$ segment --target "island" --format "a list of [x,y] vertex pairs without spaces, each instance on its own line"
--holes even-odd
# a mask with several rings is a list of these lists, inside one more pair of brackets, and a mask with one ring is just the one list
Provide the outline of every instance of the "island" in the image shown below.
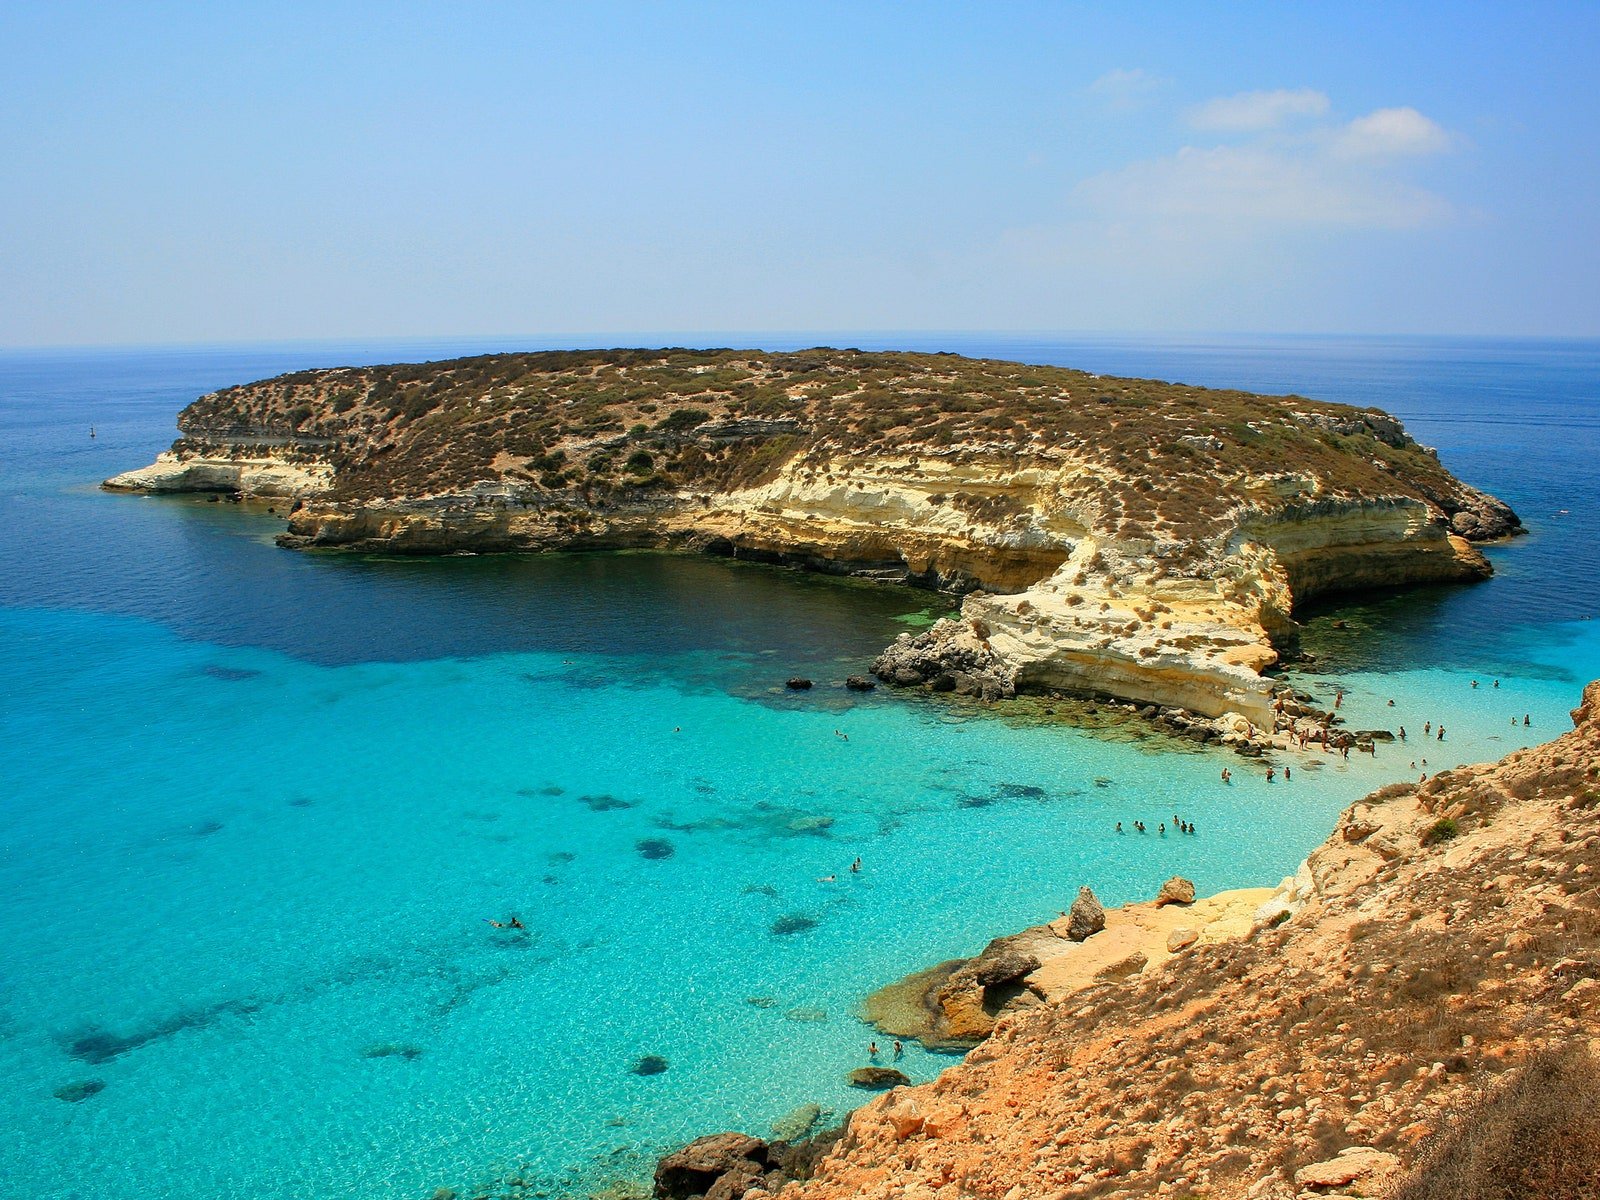
[[1296,648],[1296,608],[1329,592],[1484,579],[1492,570],[1476,545],[1521,531],[1510,507],[1457,479],[1393,417],[1373,409],[961,356],[819,348],[785,354],[731,349],[592,350],[490,355],[428,363],[308,370],[220,390],[195,400],[179,415],[180,439],[152,465],[105,481],[111,490],[228,493],[292,505],[282,546],[405,554],[672,547],[962,593],[961,614],[889,647],[874,668],[887,683],[998,698],[1028,691],[1104,696],[1222,721],[1228,736],[1247,738],[1283,717],[1286,692],[1266,672]]

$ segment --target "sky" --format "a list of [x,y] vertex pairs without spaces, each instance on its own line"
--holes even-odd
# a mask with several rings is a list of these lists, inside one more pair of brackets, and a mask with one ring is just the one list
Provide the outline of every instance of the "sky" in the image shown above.
[[0,346],[276,341],[339,338],[743,330],[1600,335],[1600,4],[1353,4],[787,3],[85,4],[11,1],[0,6]]

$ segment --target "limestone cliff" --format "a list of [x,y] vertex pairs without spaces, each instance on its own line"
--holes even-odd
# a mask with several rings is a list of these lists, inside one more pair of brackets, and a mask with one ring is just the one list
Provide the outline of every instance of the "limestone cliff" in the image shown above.
[[[1075,944],[1054,923],[999,942],[949,978],[1033,993],[1021,1011],[1005,1011],[965,1060],[925,1086],[895,1088],[855,1112],[841,1132],[814,1153],[718,1193],[734,1200],[958,1200],[963,1197],[1126,1200],[1162,1195],[1247,1200],[1382,1196],[1413,1200],[1482,1196],[1583,1200],[1600,1178],[1600,804],[1600,681],[1586,688],[1570,734],[1504,759],[1382,789],[1345,812],[1332,835],[1270,899],[1230,893],[1209,904],[1171,886],[1173,904],[1132,906]],[[959,994],[947,998],[948,1019],[963,1019]],[[1230,917],[1244,899],[1254,920]]]
[[879,354],[819,349],[801,352],[642,350],[503,355],[428,364],[302,372],[203,396],[179,416],[184,437],[153,466],[106,481],[114,490],[227,490],[297,499],[283,545],[424,554],[565,548],[682,547],[967,592],[962,618],[890,653],[878,673],[895,683],[932,682],[999,696],[1018,688],[1084,691],[1264,721],[1272,700],[1260,675],[1292,634],[1294,605],[1326,591],[1481,578],[1490,568],[1468,541],[1505,536],[1521,526],[1509,508],[1458,481],[1386,414],[1292,397],[1266,397],[947,355]]

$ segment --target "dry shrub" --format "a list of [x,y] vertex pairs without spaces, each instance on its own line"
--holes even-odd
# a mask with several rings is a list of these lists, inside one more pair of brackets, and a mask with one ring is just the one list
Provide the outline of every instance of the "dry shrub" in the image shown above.
[[1526,1067],[1476,1103],[1452,1116],[1441,1133],[1425,1147],[1418,1165],[1393,1194],[1395,1200],[1600,1200],[1600,1064],[1581,1042],[1535,1055]]

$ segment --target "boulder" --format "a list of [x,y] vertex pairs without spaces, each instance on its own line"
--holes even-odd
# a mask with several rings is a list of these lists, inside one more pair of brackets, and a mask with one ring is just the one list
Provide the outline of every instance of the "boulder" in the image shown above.
[[1102,906],[1089,887],[1083,886],[1069,911],[1067,937],[1074,941],[1081,942],[1105,928],[1105,914]]
[[973,978],[980,986],[989,987],[1017,981],[1039,968],[1041,964],[1037,957],[1007,946],[992,947],[971,963]]
[[1164,883],[1159,891],[1155,902],[1158,907],[1170,904],[1188,905],[1193,903],[1196,895],[1193,883],[1179,876],[1173,876]]
[[875,689],[876,684],[872,679],[858,675],[851,675],[845,680],[845,685],[848,689],[856,691],[870,691]]
[[1125,979],[1142,972],[1148,963],[1148,957],[1141,951],[1135,951],[1123,958],[1108,964],[1095,973],[1097,978],[1109,980]]
[[1189,927],[1174,928],[1169,934],[1166,943],[1166,947],[1169,953],[1177,953],[1195,944],[1199,938],[1199,931]]
[[790,689],[795,690],[807,690],[813,687],[813,683],[810,679],[798,676],[789,678],[786,682],[786,686]]
[[659,1160],[654,1177],[654,1196],[659,1200],[687,1200],[708,1195],[713,1187],[725,1176],[732,1174],[746,1185],[738,1191],[725,1190],[723,1194],[736,1200],[762,1177],[767,1162],[767,1144],[759,1139],[735,1132],[725,1132],[699,1138]]
[[894,1068],[878,1066],[867,1066],[854,1069],[848,1075],[849,1086],[872,1090],[881,1090],[909,1084],[910,1080],[905,1074]]
[[1366,1197],[1378,1195],[1400,1164],[1395,1156],[1371,1148],[1358,1146],[1348,1148],[1331,1160],[1301,1168],[1295,1172],[1295,1183],[1302,1189],[1312,1191],[1340,1189],[1342,1194]]

